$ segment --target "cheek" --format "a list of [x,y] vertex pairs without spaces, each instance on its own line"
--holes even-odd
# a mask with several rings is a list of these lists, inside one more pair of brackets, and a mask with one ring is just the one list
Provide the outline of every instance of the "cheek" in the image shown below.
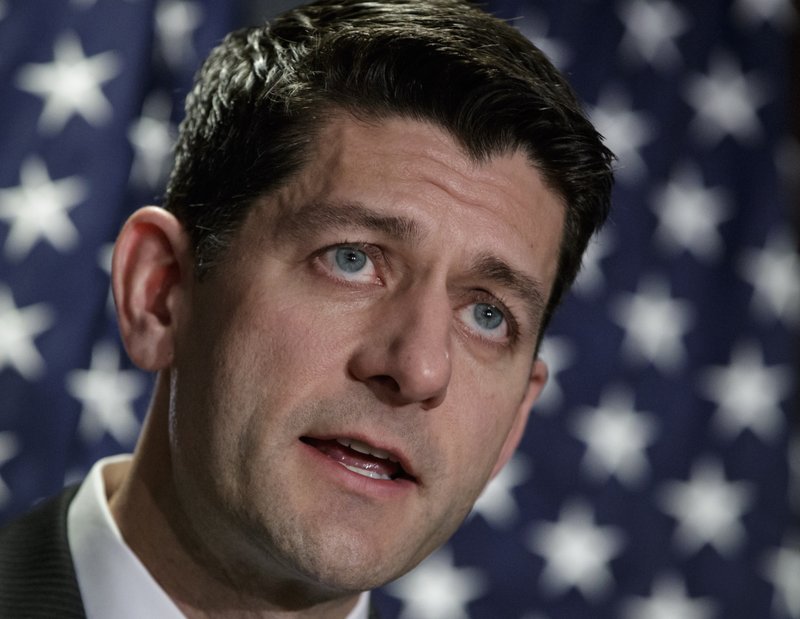
[[235,300],[224,302],[224,295],[218,294],[215,299],[208,295],[194,302],[195,312],[181,332],[176,352],[170,410],[170,437],[177,458],[198,470],[226,469],[219,463],[228,461],[250,413],[256,407],[254,386],[260,383],[257,348],[249,343],[238,312],[227,309],[238,307]]
[[235,318],[237,325],[226,354],[232,374],[248,375],[248,384],[238,386],[254,390],[280,407],[293,401],[297,402],[312,394],[326,395],[318,391],[337,381],[338,377],[343,376],[347,352],[353,341],[352,323],[341,316],[328,316],[311,302],[306,300],[298,303],[277,305],[256,305],[254,310]]
[[[456,469],[450,473],[464,481],[464,492],[478,494],[482,490],[496,463],[502,447],[510,431],[521,399],[504,394],[515,393],[512,382],[506,376],[506,381],[496,380],[492,381],[464,380],[467,386],[451,404],[448,408],[447,425],[442,429],[441,436],[448,438],[446,443],[451,451],[451,461]],[[499,383],[506,383],[508,387],[504,390],[496,389]]]
[[230,311],[220,304],[197,305],[214,309],[197,318],[184,342],[178,361],[182,362],[180,385],[190,385],[191,389],[178,391],[178,411],[191,411],[191,427],[184,421],[178,424],[182,436],[193,435],[195,439],[213,442],[197,448],[212,450],[212,455],[227,459],[235,454],[217,453],[221,450],[240,451],[248,435],[261,439],[276,424],[287,425],[286,414],[311,400],[336,394],[346,379],[347,355],[360,329],[351,314],[306,301],[292,303],[290,298],[277,299],[265,294],[246,296],[230,304]]

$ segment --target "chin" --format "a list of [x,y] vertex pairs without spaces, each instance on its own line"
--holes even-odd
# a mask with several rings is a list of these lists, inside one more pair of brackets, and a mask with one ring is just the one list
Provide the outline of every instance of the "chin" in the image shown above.
[[394,580],[414,567],[419,561],[406,556],[407,548],[392,550],[378,550],[361,535],[340,533],[329,536],[322,544],[315,545],[314,555],[295,556],[295,564],[310,581],[317,583],[326,589],[346,593],[351,593],[374,589]]

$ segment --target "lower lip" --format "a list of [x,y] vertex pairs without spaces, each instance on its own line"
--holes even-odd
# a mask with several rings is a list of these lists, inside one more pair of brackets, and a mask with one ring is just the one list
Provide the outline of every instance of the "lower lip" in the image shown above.
[[382,499],[397,499],[405,496],[414,489],[416,483],[407,479],[385,480],[370,478],[351,471],[317,449],[299,440],[299,445],[305,450],[305,454],[329,476],[337,483],[348,490],[357,494]]

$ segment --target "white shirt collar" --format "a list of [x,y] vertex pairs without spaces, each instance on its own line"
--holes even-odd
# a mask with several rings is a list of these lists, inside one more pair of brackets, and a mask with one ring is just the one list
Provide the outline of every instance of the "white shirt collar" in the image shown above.
[[[87,619],[140,619],[144,617],[162,619],[183,619],[183,614],[153,578],[138,558],[125,543],[108,507],[103,472],[105,466],[130,459],[130,456],[116,456],[100,460],[92,468],[69,507],[67,519],[68,541],[85,610]],[[369,610],[369,592],[364,592],[359,598],[358,602],[346,619],[367,619]]]

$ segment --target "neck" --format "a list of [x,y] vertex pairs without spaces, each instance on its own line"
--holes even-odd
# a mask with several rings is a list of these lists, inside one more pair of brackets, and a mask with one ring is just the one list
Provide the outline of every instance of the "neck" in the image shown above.
[[315,595],[308,587],[278,574],[237,573],[225,567],[204,544],[204,531],[192,532],[197,528],[190,525],[191,513],[180,505],[171,473],[171,453],[168,430],[169,386],[168,376],[161,374],[158,379],[154,398],[131,464],[124,472],[117,471],[108,481],[107,492],[111,512],[127,544],[161,587],[188,618],[263,618],[288,619],[345,618],[356,604],[359,595]]

